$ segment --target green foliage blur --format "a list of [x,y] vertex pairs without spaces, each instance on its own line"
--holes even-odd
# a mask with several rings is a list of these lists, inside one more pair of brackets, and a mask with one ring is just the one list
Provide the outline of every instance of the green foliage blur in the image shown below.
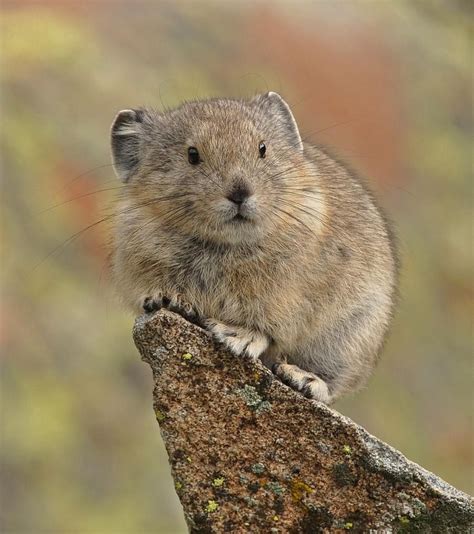
[[140,106],[171,107],[185,99],[217,95],[248,96],[269,90],[279,91],[292,105],[304,137],[330,146],[368,179],[398,229],[402,263],[401,299],[393,331],[375,375],[366,389],[335,407],[416,461],[465,491],[472,491],[472,299],[471,70],[470,33],[473,21],[469,2],[454,1],[211,2],[77,1],[3,2],[1,17],[2,271],[1,470],[2,485],[0,531],[6,533],[182,533],[185,527],[151,405],[151,375],[140,359],[130,337],[133,318],[115,302],[107,276],[108,207],[119,185],[110,166],[108,134],[114,114],[120,109]]

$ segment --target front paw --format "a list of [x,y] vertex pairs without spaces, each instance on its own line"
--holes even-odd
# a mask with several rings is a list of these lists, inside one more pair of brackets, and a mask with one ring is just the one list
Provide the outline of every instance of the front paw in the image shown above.
[[161,293],[156,294],[158,295],[153,296],[149,296],[145,298],[142,305],[143,309],[146,313],[153,313],[168,305],[170,303],[170,299],[166,297],[163,297]]
[[204,328],[204,322],[201,318],[195,307],[185,301],[181,295],[176,295],[172,297],[165,296],[161,293],[159,293],[154,296],[145,298],[143,304],[143,308],[146,313],[152,313],[163,308],[178,314],[188,321]]
[[234,354],[238,356],[245,355],[255,359],[262,355],[269,345],[269,339],[263,334],[240,327],[228,326],[215,320],[207,320],[206,325],[207,329],[212,333],[216,340],[223,344]]

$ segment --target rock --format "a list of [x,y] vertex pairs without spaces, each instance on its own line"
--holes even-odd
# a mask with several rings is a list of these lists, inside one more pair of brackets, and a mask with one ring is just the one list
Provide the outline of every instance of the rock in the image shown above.
[[467,533],[473,527],[474,509],[472,499],[406,458],[396,450],[372,436],[354,422],[322,404],[307,399],[282,384],[261,363],[235,357],[213,341],[204,330],[167,311],[161,311],[153,315],[138,317],[134,330],[134,339],[143,359],[152,367],[154,379],[154,409],[167,450],[177,493],[181,501],[188,526],[192,533],[284,533],[355,532],[451,532]]

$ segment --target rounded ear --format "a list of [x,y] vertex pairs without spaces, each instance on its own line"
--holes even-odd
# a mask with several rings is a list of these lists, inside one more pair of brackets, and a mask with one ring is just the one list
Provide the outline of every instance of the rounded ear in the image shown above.
[[119,112],[114,119],[111,129],[111,148],[113,165],[118,178],[124,182],[128,181],[138,165],[140,160],[140,139],[142,134],[143,110],[137,110],[127,109]]
[[289,106],[283,98],[276,92],[271,91],[266,94],[260,95],[253,99],[252,102],[260,106],[269,114],[274,118],[282,123],[288,135],[290,136],[292,144],[296,149],[303,151],[303,144],[297,124]]

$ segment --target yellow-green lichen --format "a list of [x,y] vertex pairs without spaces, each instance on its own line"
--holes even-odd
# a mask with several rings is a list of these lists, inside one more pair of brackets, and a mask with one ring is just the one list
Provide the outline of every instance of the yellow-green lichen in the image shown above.
[[273,516],[273,521],[277,522],[278,520],[279,522],[279,517],[280,516],[277,515]]
[[212,513],[216,511],[219,507],[218,503],[214,500],[209,500],[207,505],[205,508],[206,513]]
[[352,454],[352,450],[350,446],[346,444],[346,445],[343,446],[343,451],[344,453],[349,455]]
[[213,479],[212,485],[215,487],[221,487],[224,483],[225,482],[225,478],[223,477],[218,477]]
[[294,502],[298,502],[308,495],[314,492],[313,488],[304,482],[300,480],[294,479],[291,484],[291,495]]
[[343,527],[345,530],[349,530],[353,528],[353,523],[351,522],[346,522]]
[[187,455],[186,460],[188,463],[192,463],[192,459],[189,455],[188,457]]
[[156,418],[158,422],[163,422],[167,417],[165,413],[158,409],[156,409],[155,412]]
[[399,518],[400,522],[400,523],[405,524],[405,525],[410,523],[410,521],[408,517],[403,516]]
[[175,488],[178,493],[183,487],[183,484],[181,482],[177,481],[176,483],[175,481]]
[[181,358],[184,360],[188,361],[192,359],[193,357],[193,355],[192,354],[187,352],[187,353],[182,354]]

